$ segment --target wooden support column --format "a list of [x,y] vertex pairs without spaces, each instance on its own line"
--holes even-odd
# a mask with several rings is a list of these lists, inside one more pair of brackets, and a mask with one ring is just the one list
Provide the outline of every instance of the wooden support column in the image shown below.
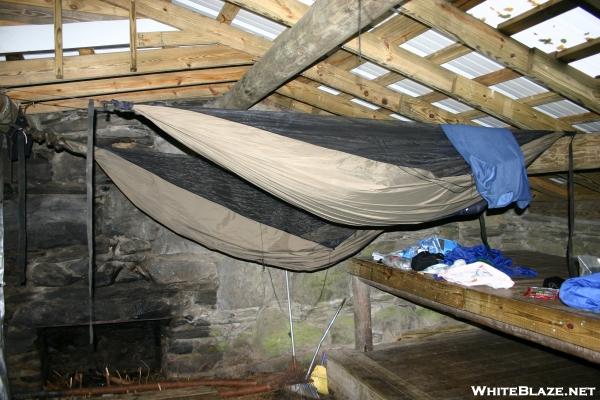
[[365,352],[374,350],[373,349],[371,313],[370,292],[370,287],[355,276],[352,277],[353,302],[355,329],[355,349]]
[[63,48],[62,25],[62,0],[54,0],[54,31],[55,53],[55,75],[57,79],[63,79]]
[[136,15],[135,0],[130,0],[129,20],[130,36],[130,57],[131,55],[130,70],[132,72],[137,72],[137,34]]
[[308,12],[290,29],[282,33],[266,53],[234,87],[231,91],[214,103],[214,107],[242,109],[247,109],[264,98],[319,59],[343,43],[358,31],[387,12],[390,8],[400,3],[400,0],[366,0],[349,2],[345,0],[319,0],[311,6]]

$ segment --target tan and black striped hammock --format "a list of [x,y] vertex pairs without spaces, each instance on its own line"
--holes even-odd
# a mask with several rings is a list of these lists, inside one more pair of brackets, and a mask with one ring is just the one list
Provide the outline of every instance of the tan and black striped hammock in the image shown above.
[[[126,149],[98,148],[95,156],[98,163],[127,197],[139,208],[170,229],[207,247],[243,259],[299,271],[309,271],[332,265],[353,254],[370,242],[386,227],[427,222],[451,216],[479,213],[485,205],[476,189],[468,166],[443,133],[439,126],[397,121],[381,121],[280,112],[242,111],[203,109],[199,112],[159,106],[136,105],[133,111],[149,120],[170,136],[192,151],[190,155],[167,155]],[[561,133],[513,131],[528,164],[559,138]]]

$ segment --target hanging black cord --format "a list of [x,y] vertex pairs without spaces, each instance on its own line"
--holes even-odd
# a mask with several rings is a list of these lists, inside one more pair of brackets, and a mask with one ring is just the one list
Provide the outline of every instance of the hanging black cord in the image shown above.
[[18,240],[17,263],[20,273],[20,284],[24,286],[26,284],[27,268],[27,204],[26,200],[27,194],[27,182],[26,155],[27,137],[23,128],[19,127],[16,131],[17,161],[18,187]]
[[86,182],[87,204],[87,234],[88,256],[88,272],[89,330],[90,345],[94,344],[94,329],[93,325],[94,317],[94,218],[94,214],[93,210],[94,202],[94,148],[95,114],[94,100],[89,100],[88,107],[88,128],[87,141],[86,164]]
[[574,257],[573,254],[573,237],[575,213],[574,184],[573,146],[574,135],[571,138],[568,149],[568,232],[567,249],[566,253],[568,273],[571,278],[579,275],[576,270]]

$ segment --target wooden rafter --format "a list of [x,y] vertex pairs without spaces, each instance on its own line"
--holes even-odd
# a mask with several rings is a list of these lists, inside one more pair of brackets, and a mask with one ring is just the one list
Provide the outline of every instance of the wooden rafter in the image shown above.
[[599,85],[594,79],[540,51],[532,50],[513,39],[496,30],[485,23],[455,7],[444,0],[422,0],[408,2],[402,6],[402,12],[422,22],[456,38],[466,45],[483,53],[496,61],[525,75],[529,76],[542,83],[552,90],[596,112],[600,112],[600,102]]
[[235,66],[230,67],[203,69],[185,71],[167,72],[137,76],[131,76],[90,80],[85,82],[74,82],[58,83],[10,89],[3,93],[11,98],[23,102],[41,102],[53,100],[62,100],[77,97],[83,97],[112,94],[117,96],[121,93],[136,91],[141,91],[145,89],[160,89],[184,87],[215,83],[234,82],[240,79],[249,68],[248,66]]
[[497,28],[500,32],[510,36],[529,28],[577,7],[577,4],[569,0],[549,0],[547,2],[537,6],[515,17],[501,23]]
[[129,21],[130,43],[129,41],[130,49],[130,72],[137,72],[137,34],[136,13],[135,0],[130,0],[129,17]]
[[[62,0],[63,11],[65,16],[69,16],[73,13],[83,13],[87,15],[97,15],[99,19],[121,19],[128,18],[128,13],[127,9],[122,9],[105,3],[101,0],[87,0],[83,1],[79,0]],[[4,0],[1,2],[13,5],[23,7],[23,9],[29,9],[33,8],[48,9],[52,10],[54,7],[53,0]]]
[[220,23],[231,24],[231,23],[241,8],[237,6],[230,3],[225,3],[218,15],[216,19],[216,20],[220,22]]
[[[231,91],[221,98],[217,99],[214,105],[220,108],[248,109],[309,66],[344,42],[357,32],[385,13],[392,7],[398,4],[400,0],[364,0],[360,2],[348,4],[347,0],[330,0],[326,2],[316,2],[292,28],[283,32],[269,49],[255,64],[241,80],[237,82]],[[347,22],[357,20],[356,24]]]
[[600,38],[594,38],[578,45],[574,46],[558,52],[554,53],[555,58],[563,62],[567,63],[575,61],[591,56],[595,54],[600,53]]
[[[247,54],[221,45],[151,50],[142,51],[138,56],[138,70],[135,74],[130,71],[130,54],[125,52],[66,57],[64,65],[64,79],[69,81],[122,76],[145,73],[153,73],[204,68],[212,68],[224,66],[247,65],[253,63],[253,58]],[[53,59],[35,59],[0,63],[0,81],[4,87],[14,87],[18,86],[51,83],[59,81],[54,77]]]
[[63,49],[62,45],[63,41],[62,28],[62,0],[54,0],[54,71],[56,79],[63,79]]

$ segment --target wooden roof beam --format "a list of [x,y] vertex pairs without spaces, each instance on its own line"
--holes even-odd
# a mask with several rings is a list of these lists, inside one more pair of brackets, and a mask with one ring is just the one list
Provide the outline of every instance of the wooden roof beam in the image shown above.
[[549,0],[549,1],[533,8],[525,12],[498,25],[497,29],[506,35],[511,36],[515,34],[545,21],[577,7],[575,3],[569,0]]
[[574,46],[558,52],[553,53],[554,57],[559,60],[565,63],[569,63],[575,61],[591,56],[595,54],[600,53],[600,38],[594,38],[578,45]]
[[533,78],[552,90],[587,108],[596,112],[600,112],[600,86],[594,79],[540,51],[530,49],[479,20],[448,3],[444,0],[420,0],[407,2],[402,7],[402,12],[409,16],[456,38],[466,45],[492,58],[496,61],[522,74]]
[[218,22],[230,25],[238,13],[240,9],[240,7],[230,3],[225,3],[219,13],[216,19]]
[[[290,29],[283,32],[265,54],[261,57],[241,80],[237,82],[231,91],[215,101],[213,105],[220,108],[248,109],[282,85],[344,42],[357,32],[385,13],[392,7],[398,4],[402,0],[365,0],[350,4],[345,0],[317,1],[300,20]],[[359,15],[361,25],[358,27]]]
[[[239,51],[221,45],[151,50],[138,53],[136,74],[130,71],[130,56],[128,52],[122,52],[66,57],[64,61],[64,81],[70,81],[125,76],[146,73],[150,73],[241,65],[247,65],[253,63],[253,57]],[[0,62],[0,84],[4,87],[12,87],[59,82],[54,75],[54,64],[53,58]]]

